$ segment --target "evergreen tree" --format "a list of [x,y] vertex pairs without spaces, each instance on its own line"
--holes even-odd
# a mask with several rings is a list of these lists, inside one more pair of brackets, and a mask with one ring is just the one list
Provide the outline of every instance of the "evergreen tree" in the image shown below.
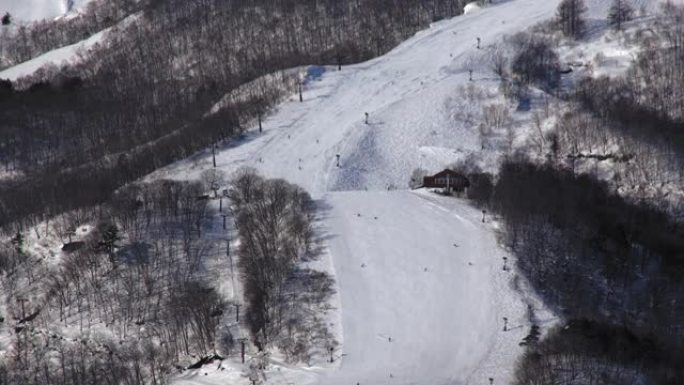
[[607,18],[609,24],[613,29],[618,30],[622,30],[623,23],[632,20],[634,15],[634,10],[632,6],[625,0],[614,0],[609,10]]
[[11,16],[7,11],[4,16],[1,19],[1,24],[4,26],[10,25],[12,21],[12,17]]
[[102,252],[107,254],[113,267],[116,268],[116,261],[114,255],[114,251],[118,246],[117,242],[121,240],[117,226],[113,224],[104,224],[99,227],[100,239],[97,245],[97,249]]
[[557,21],[562,32],[566,36],[574,38],[578,38],[582,37],[585,31],[585,22],[583,14],[588,10],[583,0],[563,0],[559,5],[557,9]]
[[12,246],[13,244],[18,255],[22,255],[23,254],[23,250],[24,240],[23,235],[19,232],[17,232],[15,237],[11,239]]

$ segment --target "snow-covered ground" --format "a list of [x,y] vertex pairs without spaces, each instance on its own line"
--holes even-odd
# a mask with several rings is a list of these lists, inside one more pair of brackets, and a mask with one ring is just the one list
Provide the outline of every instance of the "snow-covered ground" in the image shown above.
[[83,55],[87,55],[90,49],[103,42],[107,36],[111,31],[124,28],[139,18],[141,14],[137,13],[127,17],[115,26],[103,30],[77,43],[52,50],[32,59],[1,71],[0,72],[0,79],[5,79],[14,81],[22,77],[33,74],[39,69],[48,65],[62,66],[77,63]]
[[[503,271],[505,253],[497,244],[489,222],[482,224],[480,212],[452,198],[441,197],[428,192],[390,191],[350,191],[328,193],[323,196],[325,224],[324,237],[328,239],[327,257],[331,257],[339,288],[339,320],[331,319],[331,328],[337,331],[342,347],[334,353],[339,361],[331,365],[322,361],[311,367],[298,368],[276,362],[265,374],[268,384],[304,384],[311,383],[331,385],[362,384],[469,384],[486,383],[490,377],[503,384],[511,381],[514,360],[524,349],[517,344],[530,332],[527,305],[531,303],[539,315],[543,311],[523,287],[513,288],[514,271]],[[177,384],[214,384],[247,382],[234,363],[222,363],[223,371],[214,366],[188,372],[177,378]],[[538,322],[552,322],[547,313]],[[508,319],[508,330],[504,332],[504,317]],[[337,329],[341,320],[342,330]]]
[[91,0],[0,0],[0,13],[4,14],[8,11],[16,20],[28,22],[45,19],[52,19],[66,15],[71,12],[77,12],[88,4]]
[[[382,57],[361,64],[337,68],[315,68],[308,78],[301,104],[296,95],[279,106],[264,120],[264,133],[253,127],[242,139],[217,151],[216,165],[230,174],[243,165],[253,167],[266,176],[284,178],[309,190],[321,208],[323,238],[327,239],[321,264],[331,266],[339,288],[329,320],[341,343],[335,364],[326,363],[322,356],[308,368],[285,365],[275,357],[265,375],[269,384],[468,384],[487,383],[490,377],[500,384],[510,383],[515,361],[523,350],[518,344],[529,331],[529,304],[539,317],[543,311],[513,271],[502,270],[506,253],[497,245],[493,223],[481,223],[482,214],[461,200],[405,190],[412,170],[420,166],[434,171],[481,149],[476,124],[454,118],[459,89],[472,84],[485,90],[496,87],[497,81],[482,58],[489,46],[500,42],[504,36],[522,30],[553,16],[558,1],[520,0],[503,3],[463,16],[437,23]],[[249,383],[238,363],[232,360],[198,370],[188,371],[176,378],[178,384]],[[152,174],[147,178],[195,178],[212,165],[212,155],[206,152]],[[504,317],[508,318],[508,331],[503,332]],[[548,313],[537,322],[553,320]],[[478,36],[484,48],[476,49]],[[469,81],[469,69],[473,69],[473,82]],[[368,111],[369,123],[363,121]]]
[[[279,106],[264,123],[264,134],[251,130],[241,142],[217,154],[218,166],[230,171],[240,166],[253,166],[268,177],[282,177],[305,188],[314,194],[329,191],[372,189],[405,188],[413,170],[419,166],[436,172],[448,163],[462,159],[468,154],[481,151],[476,123],[467,124],[454,117],[453,99],[459,97],[459,88],[471,85],[484,88],[497,88],[498,82],[484,58],[487,54],[488,46],[500,43],[504,36],[524,29],[553,16],[558,1],[516,0],[491,7],[472,14],[436,23],[383,56],[358,65],[346,66],[340,71],[327,67],[322,76],[310,78],[301,104],[296,96]],[[162,170],[153,177],[196,177],[212,160],[207,153]],[[469,82],[469,69],[473,69],[473,81]],[[369,113],[369,124],[364,123],[365,112]],[[336,167],[336,157],[339,153],[341,167]],[[476,49],[479,36],[483,49]]]
[[86,54],[90,48],[100,43],[109,29],[106,29],[80,42],[53,50],[22,63],[2,71],[0,71],[0,79],[5,79],[14,81],[19,78],[33,74],[40,68],[50,64],[58,66],[65,64],[73,64],[81,54]]
[[44,19],[53,19],[62,16],[64,16],[70,12],[76,12],[92,0],[0,0],[0,13],[4,15],[8,11],[16,20],[28,22]]
[[[360,383],[377,384],[429,384],[482,383],[490,376],[505,381],[510,380],[511,361],[503,362],[502,371],[494,365],[485,365],[497,360],[502,347],[511,358],[523,350],[517,344],[529,330],[524,317],[526,308],[520,298],[511,295],[506,284],[513,274],[502,270],[504,252],[498,248],[493,235],[486,224],[479,223],[480,212],[450,199],[399,191],[389,192],[345,192],[329,194],[325,199],[332,207],[329,217],[329,246],[340,288],[343,332],[342,351],[345,355],[339,370],[326,371],[317,383],[335,385]],[[503,333],[503,317],[507,317],[517,328]],[[514,344],[503,343],[504,338]]]
[[[274,357],[265,377],[268,384],[437,384],[485,384],[492,377],[495,384],[509,384],[515,362],[522,350],[518,344],[529,331],[529,305],[535,313],[537,323],[553,322],[553,316],[544,311],[514,272],[502,270],[506,252],[497,245],[494,222],[481,222],[481,213],[460,200],[405,190],[412,170],[419,167],[434,171],[476,153],[485,166],[495,164],[498,149],[482,151],[476,123],[462,117],[464,110],[482,108],[460,100],[465,87],[477,87],[486,93],[499,83],[484,59],[490,47],[501,42],[504,36],[516,33],[554,16],[558,0],[511,0],[432,25],[384,56],[360,64],[336,68],[315,68],[308,77],[301,104],[296,95],[279,106],[265,118],[263,134],[253,127],[242,139],[219,150],[216,157],[218,167],[230,173],[242,166],[254,167],[267,177],[282,177],[307,189],[322,208],[320,228],[326,243],[319,265],[335,274],[338,294],[333,298],[334,311],[327,317],[340,342],[334,365],[320,357],[310,368],[286,365]],[[177,384],[247,384],[243,366],[229,359],[219,368],[213,365],[177,376]],[[206,152],[153,173],[147,178],[196,178],[212,164],[211,154]],[[624,58],[630,54],[613,41],[606,41],[604,55]],[[589,1],[590,9],[605,10],[609,0]],[[69,56],[66,51],[44,62],[58,62]],[[15,67],[0,74],[0,79],[9,75],[21,70]],[[518,123],[527,118],[521,113],[513,117]],[[508,319],[508,331],[503,332],[503,317]],[[578,53],[569,51],[564,59],[570,60]],[[584,52],[591,59],[598,50]],[[653,4],[655,0],[642,0],[640,4]],[[493,102],[487,95],[481,103]],[[476,49],[478,37],[483,48]]]

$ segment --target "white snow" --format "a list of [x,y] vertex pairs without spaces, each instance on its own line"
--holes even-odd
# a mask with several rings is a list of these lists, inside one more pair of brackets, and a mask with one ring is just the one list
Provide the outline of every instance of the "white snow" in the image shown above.
[[100,42],[108,29],[95,34],[87,39],[74,44],[53,50],[34,58],[30,60],[4,70],[0,72],[0,79],[15,80],[32,74],[42,67],[51,64],[59,66],[66,64],[73,64],[78,58],[79,54],[86,53],[91,48]]
[[[322,384],[386,383],[401,384],[485,382],[486,374],[478,372],[481,363],[488,358],[502,331],[502,317],[519,315],[522,304],[504,303],[497,282],[507,278],[502,269],[501,254],[490,231],[477,220],[479,212],[464,205],[411,193],[399,192],[349,192],[329,194],[325,200],[333,207],[329,221],[330,249],[341,291],[344,359],[339,370],[326,372],[318,382]],[[520,338],[524,337],[525,329],[515,333]],[[518,304],[518,311],[505,312]],[[490,368],[494,377],[498,370]]]
[[49,65],[54,65],[58,66],[74,64],[78,62],[83,55],[87,55],[89,51],[97,45],[102,44],[108,34],[116,29],[124,28],[138,18],[140,13],[128,16],[117,25],[103,30],[77,43],[59,48],[45,53],[32,59],[1,71],[0,72],[0,79],[16,80],[22,77],[30,75],[34,73],[39,69]]
[[481,8],[479,4],[475,2],[473,2],[466,4],[464,7],[464,12],[463,10],[464,15],[467,15],[476,11],[479,11]]
[[[242,139],[217,154],[217,165],[229,171],[241,166],[255,167],[267,177],[281,177],[300,185],[315,195],[329,191],[398,188],[405,188],[413,169],[420,167],[435,171],[472,153],[481,152],[476,122],[468,122],[456,115],[451,101],[459,96],[459,88],[470,85],[487,89],[498,87],[498,81],[483,58],[489,46],[500,42],[505,35],[517,32],[553,16],[558,1],[517,0],[490,7],[470,16],[435,23],[432,28],[422,31],[384,56],[356,65],[344,66],[340,72],[330,66],[322,76],[308,81],[304,94],[304,103],[299,103],[297,95],[279,106],[264,122],[264,133],[252,130]],[[155,173],[150,177],[195,178],[211,161],[211,154],[207,152]],[[364,112],[370,113],[369,125],[364,124]],[[473,82],[469,82],[468,67],[473,69]],[[476,49],[477,37],[481,38],[482,49]],[[340,156],[341,167],[336,167],[336,154]],[[424,148],[440,148],[442,151],[425,151]]]
[[[335,273],[339,296],[333,300],[334,312],[327,317],[341,344],[334,365],[320,357],[309,367],[291,366],[273,357],[264,382],[271,384],[434,384],[487,383],[490,376],[499,384],[510,383],[515,362],[523,350],[518,344],[529,331],[528,306],[542,310],[514,271],[502,271],[505,252],[497,245],[493,223],[481,223],[481,213],[460,200],[405,190],[412,170],[420,166],[433,171],[473,153],[481,153],[476,124],[454,109],[465,85],[479,87],[489,103],[489,89],[495,89],[498,82],[483,59],[490,45],[499,43],[505,35],[515,33],[553,16],[558,0],[516,0],[495,5],[469,15],[436,23],[384,56],[356,65],[325,69],[324,74],[307,79],[302,104],[296,94],[265,117],[263,134],[255,126],[241,139],[217,151],[216,165],[230,174],[241,166],[253,167],[266,176],[284,178],[309,190],[321,209],[326,251],[319,263]],[[215,366],[187,372],[175,379],[179,384],[249,383],[238,363],[229,359],[222,370]],[[148,179],[164,178],[193,179],[212,164],[211,153],[205,152],[149,175]],[[503,333],[503,317],[508,318],[509,331]],[[369,112],[369,124],[364,123],[364,112]],[[469,81],[469,69],[473,69],[473,82]],[[340,154],[340,167],[336,166],[336,154]],[[475,48],[480,37],[483,49]]]
[[52,19],[66,15],[70,12],[76,12],[92,0],[73,0],[73,7],[69,9],[70,0],[0,0],[0,13],[4,15],[5,12],[9,12],[13,16],[15,20],[29,22],[44,19]]
[[[411,192],[405,189],[412,170],[419,167],[434,171],[471,154],[494,162],[498,150],[481,151],[476,122],[468,118],[492,100],[488,90],[496,89],[498,82],[484,58],[490,47],[501,42],[505,35],[516,33],[554,16],[558,0],[513,0],[477,10],[473,3],[466,6],[468,15],[436,23],[382,57],[338,70],[331,66],[307,80],[301,104],[296,94],[265,117],[263,134],[254,126],[243,138],[220,149],[216,157],[218,167],[230,173],[242,166],[253,167],[266,176],[284,178],[309,190],[321,210],[318,227],[326,241],[322,258],[314,265],[335,275],[338,293],[330,303],[335,309],[325,317],[340,343],[333,365],[320,356],[308,367],[284,364],[275,354],[265,375],[267,384],[376,385],[486,384],[491,376],[496,384],[511,383],[514,364],[523,350],[518,344],[529,331],[528,305],[535,311],[537,323],[553,323],[556,318],[541,306],[515,271],[503,271],[503,257],[509,258],[508,267],[513,266],[512,257],[497,244],[495,232],[498,225],[462,200],[438,196],[426,191]],[[175,377],[176,384],[248,384],[244,366],[232,359]],[[77,50],[90,48],[102,38],[102,34],[75,45],[57,50],[0,73],[0,78],[24,76],[45,64],[74,60]],[[149,175],[148,179],[164,178],[193,179],[212,165],[211,153],[205,152]],[[581,54],[591,59],[599,52],[622,60],[631,53],[613,40]],[[462,100],[463,88],[471,85],[483,91],[484,99],[471,104]],[[239,289],[224,276],[217,274],[217,281],[225,281],[220,291],[233,300]],[[59,253],[54,244],[40,245],[42,253]],[[588,1],[590,7],[605,9],[608,0]],[[525,119],[522,112],[512,118],[519,123]],[[508,318],[508,331],[503,332],[503,317]],[[568,61],[581,53],[567,52]],[[640,4],[652,4],[656,0],[642,0]],[[363,123],[366,111],[370,118],[368,124]],[[340,166],[336,166],[336,155],[340,155]],[[475,48],[479,37],[482,49]]]

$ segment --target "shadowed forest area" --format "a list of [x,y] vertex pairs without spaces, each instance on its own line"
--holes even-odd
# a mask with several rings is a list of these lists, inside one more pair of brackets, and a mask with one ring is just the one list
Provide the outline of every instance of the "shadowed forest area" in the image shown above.
[[[312,1],[150,1],[138,12],[139,20],[130,24],[77,65],[66,68],[48,67],[29,77],[0,85],[0,146],[5,149],[0,160],[4,170],[14,176],[0,183],[0,224],[7,230],[10,223],[34,224],[40,217],[106,201],[115,189],[158,168],[241,134],[260,115],[284,97],[296,92],[282,76],[271,82],[256,82],[240,89],[241,95],[210,115],[209,110],[227,93],[266,74],[302,65],[319,64],[345,64],[365,60],[384,53],[432,21],[458,14],[462,11],[462,1],[438,0],[419,2],[404,0]],[[28,38],[26,44],[37,46],[35,41]]]

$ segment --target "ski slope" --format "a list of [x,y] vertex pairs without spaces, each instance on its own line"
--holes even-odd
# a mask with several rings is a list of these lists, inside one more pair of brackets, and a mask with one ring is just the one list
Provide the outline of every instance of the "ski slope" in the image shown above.
[[[503,270],[505,252],[498,247],[491,222],[482,223],[482,214],[461,200],[405,190],[412,169],[422,166],[433,171],[480,149],[477,128],[453,119],[449,105],[457,88],[469,84],[495,88],[497,82],[486,63],[478,59],[486,49],[476,49],[478,36],[484,47],[500,42],[505,35],[516,33],[553,16],[559,0],[513,0],[432,25],[385,55],[361,64],[337,68],[310,68],[301,104],[296,96],[280,105],[263,121],[263,134],[254,126],[242,139],[218,150],[216,157],[217,167],[231,173],[243,166],[253,167],[266,176],[282,178],[305,187],[319,204],[326,251],[319,265],[334,273],[339,288],[328,320],[340,343],[335,364],[321,357],[309,367],[287,365],[274,356],[263,380],[268,384],[363,384],[437,385],[448,384],[483,384],[493,377],[496,384],[510,384],[516,359],[524,351],[518,344],[529,331],[528,305],[540,315],[543,310],[521,283],[513,284],[515,272]],[[244,368],[233,361],[178,375],[176,384],[248,384]],[[208,151],[154,173],[147,178],[197,178],[202,171],[212,166],[212,155]],[[508,330],[503,332],[504,317],[508,319]],[[369,112],[369,123],[364,123],[364,113]],[[473,82],[469,81],[469,69],[473,69]],[[540,321],[554,322],[551,315]]]
[[[322,198],[324,223],[323,235],[328,241],[326,259],[332,262],[340,293],[334,304],[340,310],[331,320],[333,330],[341,321],[342,330],[335,330],[342,347],[334,353],[338,363],[328,364],[321,359],[312,367],[296,368],[275,360],[265,375],[267,384],[314,384],[337,385],[357,384],[449,384],[486,383],[488,378],[495,378],[497,383],[507,383],[512,378],[514,360],[524,349],[517,344],[527,335],[530,326],[526,311],[528,303],[538,305],[522,291],[511,290],[509,285],[514,273],[503,270],[505,252],[498,247],[489,223],[482,224],[480,212],[452,198],[441,197],[428,192],[416,193],[404,191],[349,191],[328,193]],[[176,379],[177,385],[249,383],[235,367],[225,372],[211,366],[183,374]],[[504,317],[508,319],[508,331],[503,331]],[[221,363],[224,369],[231,364]]]
[[45,53],[32,59],[1,71],[0,72],[0,79],[4,79],[14,81],[22,77],[30,75],[36,72],[40,68],[50,64],[58,66],[77,63],[80,54],[86,54],[91,48],[100,43],[109,29],[107,29],[93,35],[87,39],[81,41],[77,43],[59,48]]
[[[284,178],[307,189],[320,204],[326,251],[321,264],[334,272],[338,287],[330,322],[341,343],[336,363],[328,364],[323,356],[310,367],[293,367],[274,359],[264,382],[271,384],[421,384],[485,384],[491,376],[499,384],[510,383],[515,361],[523,350],[518,344],[529,331],[528,305],[538,306],[523,288],[512,289],[513,272],[502,270],[505,253],[498,247],[490,223],[481,223],[481,213],[459,200],[404,190],[412,170],[418,166],[435,170],[480,149],[475,128],[452,120],[448,106],[456,88],[470,83],[468,69],[474,69],[473,83],[487,87],[497,84],[486,63],[472,60],[482,52],[475,47],[480,36],[483,46],[499,42],[505,35],[515,33],[553,16],[558,0],[515,0],[475,11],[470,14],[435,24],[382,57],[353,66],[310,69],[301,104],[296,96],[283,103],[264,120],[264,131],[253,128],[241,139],[216,153],[217,166],[230,174],[242,166],[253,167],[266,176]],[[187,372],[175,379],[178,384],[250,383],[238,366],[225,370],[210,367]],[[212,164],[211,154],[204,153],[152,174],[149,178],[195,178]],[[510,330],[503,332],[503,318],[508,318]],[[369,112],[369,124],[364,123],[364,113]]]
[[[500,340],[522,338],[527,330],[503,332],[503,316],[524,323],[522,302],[506,295],[506,289],[500,286],[510,273],[502,271],[502,255],[488,226],[478,223],[478,213],[473,209],[446,199],[398,191],[394,192],[346,192],[330,194],[325,200],[332,206],[329,222],[331,240],[329,246],[341,292],[344,358],[339,369],[325,372],[318,383],[336,385],[361,383],[374,384],[437,384],[482,383],[489,377],[511,378],[494,366],[481,367],[484,361],[497,359],[491,355],[505,344]],[[512,356],[523,350],[517,346],[506,346]]]
[[104,43],[109,34],[123,29],[140,18],[141,13],[136,13],[126,17],[116,25],[105,29],[83,40],[73,44],[55,49],[4,70],[0,71],[0,79],[4,79],[14,81],[25,76],[31,75],[41,68],[50,65],[58,66],[73,65],[79,62],[83,57],[88,55],[92,49],[99,45]]
[[[496,89],[498,81],[483,58],[487,46],[501,42],[504,36],[523,30],[554,15],[558,0],[514,0],[435,24],[383,56],[358,65],[344,66],[340,72],[335,68],[317,68],[311,71],[301,104],[296,96],[279,106],[265,122],[263,135],[253,129],[239,142],[217,155],[217,165],[230,171],[240,166],[253,166],[268,177],[281,177],[298,184],[315,194],[330,191],[399,188],[405,187],[413,169],[420,166],[435,171],[480,149],[476,124],[466,125],[453,119],[449,102],[458,92],[458,88],[469,84]],[[156,176],[173,177],[196,176],[211,158],[205,155],[161,171]],[[477,37],[481,38],[483,49],[476,49]],[[364,123],[364,112],[369,112],[369,124]],[[341,167],[336,167],[336,154],[340,156]],[[469,82],[469,69],[473,70],[473,82]]]
[[91,0],[0,0],[0,13],[4,15],[7,11],[17,20],[23,22],[28,22],[45,19],[53,19],[65,15],[70,12],[76,12],[87,5]]

